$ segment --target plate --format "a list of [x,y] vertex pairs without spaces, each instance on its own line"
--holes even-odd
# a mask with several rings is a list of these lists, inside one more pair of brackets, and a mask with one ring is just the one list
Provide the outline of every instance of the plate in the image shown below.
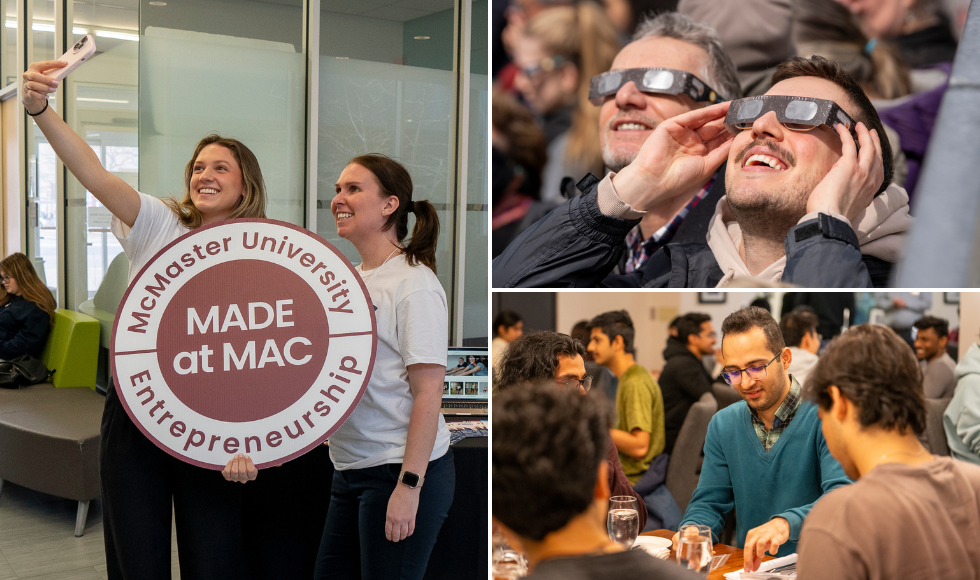
[[656,550],[662,548],[670,549],[672,545],[671,539],[654,536],[638,536],[635,541],[634,545],[641,546],[646,550]]

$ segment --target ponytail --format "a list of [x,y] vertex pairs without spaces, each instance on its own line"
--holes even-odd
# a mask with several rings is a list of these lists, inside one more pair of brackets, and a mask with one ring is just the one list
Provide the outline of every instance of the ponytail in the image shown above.
[[407,262],[412,266],[423,264],[436,273],[436,261],[435,257],[439,228],[439,220],[434,206],[426,200],[412,201],[413,188],[412,179],[406,168],[396,161],[382,154],[368,154],[352,158],[348,164],[358,164],[370,171],[379,182],[381,197],[396,196],[399,202],[398,208],[390,215],[382,228],[383,232],[394,228],[398,242],[403,241],[408,233],[408,217],[410,213],[415,215],[416,221],[410,241],[404,248]]
[[427,201],[423,200],[413,202],[416,222],[412,232],[412,236],[404,251],[408,263],[413,266],[423,264],[436,273],[436,249],[439,232],[439,222],[435,207]]

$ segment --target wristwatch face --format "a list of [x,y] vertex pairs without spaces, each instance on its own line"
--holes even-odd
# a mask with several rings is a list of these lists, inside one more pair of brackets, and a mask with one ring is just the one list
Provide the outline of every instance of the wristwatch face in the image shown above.
[[419,483],[420,476],[417,474],[412,472],[404,471],[402,474],[401,482],[410,487],[417,487]]

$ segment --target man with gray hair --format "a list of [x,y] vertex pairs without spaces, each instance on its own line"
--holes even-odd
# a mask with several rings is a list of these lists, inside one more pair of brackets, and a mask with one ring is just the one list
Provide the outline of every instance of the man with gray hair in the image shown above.
[[[632,40],[616,55],[609,73],[597,76],[593,83],[598,88],[605,83],[604,95],[594,101],[601,107],[599,131],[603,160],[608,170],[618,172],[634,161],[641,146],[660,123],[669,118],[707,105],[714,101],[739,98],[740,90],[735,68],[722,46],[714,29],[678,13],[665,13],[640,23]],[[627,253],[619,268],[626,273],[635,271],[660,247],[669,242],[703,242],[717,202],[724,194],[724,165],[714,175],[696,184],[686,192],[651,209],[626,237]],[[650,69],[665,69],[673,74],[679,71],[693,76],[692,85],[707,85],[701,100],[685,94],[671,94],[629,79],[633,71],[641,71],[641,79],[651,75]],[[712,88],[716,93],[716,99],[704,98]]]

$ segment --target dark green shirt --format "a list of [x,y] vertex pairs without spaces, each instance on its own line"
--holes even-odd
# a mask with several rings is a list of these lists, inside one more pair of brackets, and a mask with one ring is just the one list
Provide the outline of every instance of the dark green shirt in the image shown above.
[[616,396],[617,422],[614,428],[629,432],[638,429],[650,433],[650,443],[647,453],[641,460],[620,452],[620,458],[624,472],[631,484],[635,484],[646,471],[656,456],[663,452],[665,446],[664,407],[662,395],[658,385],[649,372],[636,363],[626,370],[620,378]]

